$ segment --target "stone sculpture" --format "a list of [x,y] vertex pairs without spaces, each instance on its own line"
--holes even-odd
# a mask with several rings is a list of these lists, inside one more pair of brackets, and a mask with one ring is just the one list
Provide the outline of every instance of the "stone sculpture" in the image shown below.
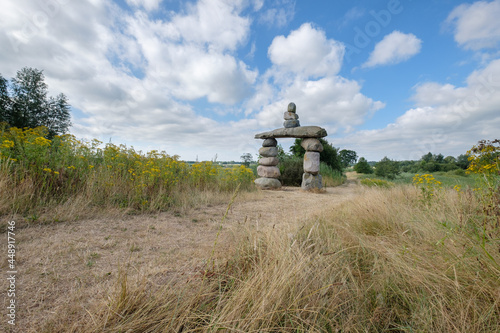
[[317,139],[327,136],[326,130],[317,126],[305,126],[301,127],[296,112],[296,104],[290,103],[287,110],[284,114],[284,128],[276,129],[272,131],[260,133],[255,135],[255,139],[264,139],[262,146],[259,150],[259,154],[262,156],[259,160],[259,164],[257,171],[260,178],[255,180],[255,184],[262,189],[277,189],[281,187],[281,183],[278,179],[280,176],[280,172],[277,166],[279,161],[277,157],[278,151],[276,138],[303,138],[301,145],[306,151],[304,158],[304,173],[302,179],[302,189],[307,190],[318,189],[322,189],[322,179],[319,173],[320,169],[320,152],[324,150],[321,142]]

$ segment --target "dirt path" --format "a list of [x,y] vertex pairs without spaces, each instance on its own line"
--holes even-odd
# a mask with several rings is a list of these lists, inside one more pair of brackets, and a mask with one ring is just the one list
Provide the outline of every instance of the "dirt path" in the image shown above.
[[[225,204],[195,210],[185,215],[166,213],[155,215],[85,220],[76,222],[30,227],[20,230],[16,236],[18,273],[16,283],[17,295],[16,332],[37,332],[55,317],[63,317],[70,322],[72,316],[90,307],[93,301],[103,299],[113,288],[120,270],[127,270],[130,277],[145,277],[153,283],[162,284],[167,280],[196,274],[210,255],[221,220],[227,208]],[[232,245],[231,239],[239,227],[265,228],[266,226],[303,223],[326,209],[331,209],[356,195],[360,191],[355,181],[351,179],[340,187],[327,188],[325,193],[308,193],[296,188],[284,188],[279,191],[262,191],[242,196],[234,202],[224,223],[218,245],[219,251]],[[7,281],[2,278],[0,288],[6,291]],[[3,272],[8,269],[4,259],[0,266]],[[3,319],[0,330],[10,329]],[[1,308],[6,309],[7,303],[5,298]]]

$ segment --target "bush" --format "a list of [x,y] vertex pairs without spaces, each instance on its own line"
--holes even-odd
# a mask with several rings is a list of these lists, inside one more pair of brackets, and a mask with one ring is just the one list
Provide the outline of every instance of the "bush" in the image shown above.
[[450,172],[454,175],[461,176],[467,176],[466,173],[467,172],[463,169],[457,169]]
[[[323,150],[320,154],[320,160],[328,165],[335,170],[342,171],[342,164],[341,159],[338,153],[338,149],[329,144],[327,140],[319,138],[319,140],[323,146]],[[290,148],[291,153],[295,156],[303,158],[305,151],[301,144],[303,139],[296,139],[294,143]]]
[[355,171],[358,173],[365,174],[369,174],[373,173],[373,169],[368,163],[364,157],[361,157],[358,162],[354,167],[354,171]]
[[381,161],[376,164],[375,169],[375,173],[377,176],[384,177],[390,179],[395,179],[396,176],[400,174],[399,166],[398,162],[394,161],[391,160],[386,157],[384,157]]
[[281,157],[279,164],[279,167],[281,175],[279,179],[284,186],[300,186],[302,182],[302,176],[304,172],[303,169],[303,158],[294,156],[285,156],[287,155]]
[[394,186],[395,184],[391,182],[384,180],[372,178],[365,178],[360,181],[361,184],[368,187],[373,187],[390,188]]

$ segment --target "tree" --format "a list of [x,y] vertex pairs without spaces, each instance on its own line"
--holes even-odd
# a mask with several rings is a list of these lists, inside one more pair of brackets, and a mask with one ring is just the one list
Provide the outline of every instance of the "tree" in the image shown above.
[[431,152],[430,152],[426,154],[421,157],[421,161],[428,163],[428,162],[432,162],[433,160],[433,156]]
[[342,166],[345,168],[350,167],[348,166],[356,162],[357,158],[357,153],[355,152],[356,151],[343,149],[339,152],[339,156],[341,160]]
[[9,126],[21,128],[27,127],[30,128],[41,126],[47,127],[49,138],[59,134],[65,133],[71,125],[69,112],[70,108],[66,96],[62,93],[55,97],[47,97],[48,87],[44,80],[44,76],[41,70],[26,67],[17,72],[16,77],[11,80],[10,89],[13,95],[9,97],[9,87],[5,79],[1,76],[0,83],[0,92],[2,97],[7,99],[7,103],[0,104],[2,115],[1,113],[0,119],[7,122]]
[[457,164],[460,168],[464,169],[464,170],[468,168],[470,163],[469,159],[470,155],[468,154],[462,154],[457,157]]
[[[342,171],[342,166],[340,158],[338,154],[338,149],[334,147],[326,140],[320,138],[319,140],[323,146],[323,150],[320,154],[320,160],[328,165],[335,170]],[[295,156],[303,158],[305,153],[305,149],[301,145],[303,139],[296,139],[294,143],[290,148],[290,152]]]
[[0,123],[3,122],[8,122],[7,115],[9,111],[10,107],[10,99],[8,93],[8,82],[0,73]]
[[444,158],[444,162],[448,164],[453,164],[457,162],[457,159],[455,157],[451,156],[448,156]]
[[375,165],[375,174],[378,176],[385,177],[391,179],[393,179],[400,173],[399,166],[398,162],[390,160],[389,158],[385,157]]
[[433,157],[434,162],[439,163],[444,163],[444,156],[441,154],[434,154]]
[[242,160],[244,165],[248,167],[253,160],[253,158],[251,154],[249,153],[245,153],[240,157]]
[[354,167],[354,171],[355,171],[358,173],[366,174],[370,174],[373,173],[373,168],[368,164],[367,160],[363,157],[361,157],[358,162]]

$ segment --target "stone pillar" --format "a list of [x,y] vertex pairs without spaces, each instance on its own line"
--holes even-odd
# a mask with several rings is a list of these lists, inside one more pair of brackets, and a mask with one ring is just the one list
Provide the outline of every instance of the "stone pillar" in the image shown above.
[[257,173],[261,178],[256,179],[255,183],[259,188],[264,189],[276,189],[281,188],[281,184],[279,180],[280,174],[279,168],[277,166],[279,162],[277,156],[278,155],[277,140],[273,138],[268,138],[263,141],[263,147],[259,149],[259,154],[262,156],[259,160],[259,165],[257,169]]
[[306,138],[302,141],[301,145],[306,151],[303,164],[304,171],[301,188],[305,190],[318,189],[322,189],[322,178],[319,173],[320,169],[320,152],[323,151],[323,147],[321,143],[318,139],[314,138]]

